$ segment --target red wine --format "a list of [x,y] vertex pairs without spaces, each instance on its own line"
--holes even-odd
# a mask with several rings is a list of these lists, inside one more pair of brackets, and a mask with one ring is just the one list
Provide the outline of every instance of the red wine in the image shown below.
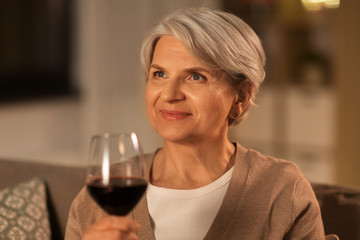
[[128,214],[134,207],[141,198],[145,191],[147,187],[147,183],[145,180],[138,178],[130,178],[114,177],[109,179],[109,184],[104,185],[101,179],[95,179],[87,184],[87,189],[90,194],[99,205],[106,211],[110,214],[115,215],[123,216]]

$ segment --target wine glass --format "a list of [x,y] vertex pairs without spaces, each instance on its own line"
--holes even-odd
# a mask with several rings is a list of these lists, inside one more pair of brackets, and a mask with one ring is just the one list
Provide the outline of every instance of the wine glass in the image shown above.
[[135,133],[111,134],[95,135],[91,140],[89,161],[87,171],[86,186],[87,190],[94,200],[108,213],[112,215],[125,216],[134,208],[145,192],[147,187],[147,182],[144,177],[143,168],[143,156],[138,138]]

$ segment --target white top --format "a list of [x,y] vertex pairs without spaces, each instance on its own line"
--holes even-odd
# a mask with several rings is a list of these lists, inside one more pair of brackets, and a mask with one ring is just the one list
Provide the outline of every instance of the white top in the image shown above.
[[151,184],[148,185],[147,194],[148,207],[156,240],[196,240],[203,239],[207,233],[220,207],[232,176],[233,167],[222,176],[213,182],[205,186],[199,188],[188,190],[169,189],[155,186]]

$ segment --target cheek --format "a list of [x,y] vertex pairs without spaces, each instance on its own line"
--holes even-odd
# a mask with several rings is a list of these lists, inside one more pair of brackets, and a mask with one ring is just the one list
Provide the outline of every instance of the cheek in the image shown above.
[[228,91],[225,91],[221,89],[216,89],[216,91],[210,91],[203,94],[198,94],[193,96],[193,101],[201,110],[204,114],[209,115],[212,117],[219,117],[223,115],[227,115],[231,107],[233,101],[233,97],[230,95]]
[[155,105],[158,98],[158,94],[155,90],[151,85],[147,84],[145,90],[145,101],[147,113],[149,117],[150,118],[151,118],[151,114],[155,111]]
[[148,86],[146,86],[145,91],[145,100],[146,108],[148,109],[152,104],[152,98],[153,100],[152,94]]
[[222,117],[221,118],[225,115],[228,115],[230,105],[223,99],[219,98],[220,99],[213,98],[209,100],[209,104],[207,104],[208,114],[216,118],[218,117]]

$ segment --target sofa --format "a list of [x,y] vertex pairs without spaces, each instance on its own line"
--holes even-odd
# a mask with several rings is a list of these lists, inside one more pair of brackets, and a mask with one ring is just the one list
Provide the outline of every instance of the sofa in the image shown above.
[[[28,188],[36,189],[37,193],[42,191],[46,199],[46,206],[43,204],[37,204],[46,208],[48,219],[50,239],[64,239],[64,235],[67,219],[69,209],[72,201],[84,184],[86,172],[85,167],[75,166],[54,165],[37,162],[33,162],[9,160],[0,160],[0,202],[2,197],[1,193],[5,194],[8,200],[12,194],[25,198],[24,193],[31,192]],[[341,240],[353,240],[360,239],[360,189],[329,185],[312,183],[313,187],[320,204],[325,228],[326,234],[336,233]],[[27,218],[10,219],[13,216],[8,214],[10,222],[17,223],[22,223],[29,227],[29,231],[37,226],[26,222]],[[33,197],[30,206],[41,202],[41,194]],[[1,222],[1,218],[5,210],[0,206],[0,231],[2,227]],[[34,208],[25,207],[25,211],[32,211]],[[39,226],[43,227],[48,225],[42,222]],[[21,204],[24,202],[12,201],[16,204]],[[34,214],[35,218],[40,218],[40,215]],[[44,234],[44,232],[36,232],[33,234]],[[1,189],[11,189],[6,191]],[[37,239],[46,239],[40,237]]]
[[[46,187],[45,191],[46,195],[46,207],[48,211],[49,224],[51,235],[51,239],[56,240],[64,239],[64,235],[69,209],[73,199],[84,185],[86,172],[85,167],[75,166],[53,165],[44,163],[23,161],[5,160],[0,160],[0,194],[2,189],[16,186],[21,183],[27,182],[32,179],[37,178],[44,181]],[[43,239],[40,237],[34,237],[34,239]],[[0,218],[1,216],[1,206],[0,208]],[[42,200],[38,198],[37,201]]]

